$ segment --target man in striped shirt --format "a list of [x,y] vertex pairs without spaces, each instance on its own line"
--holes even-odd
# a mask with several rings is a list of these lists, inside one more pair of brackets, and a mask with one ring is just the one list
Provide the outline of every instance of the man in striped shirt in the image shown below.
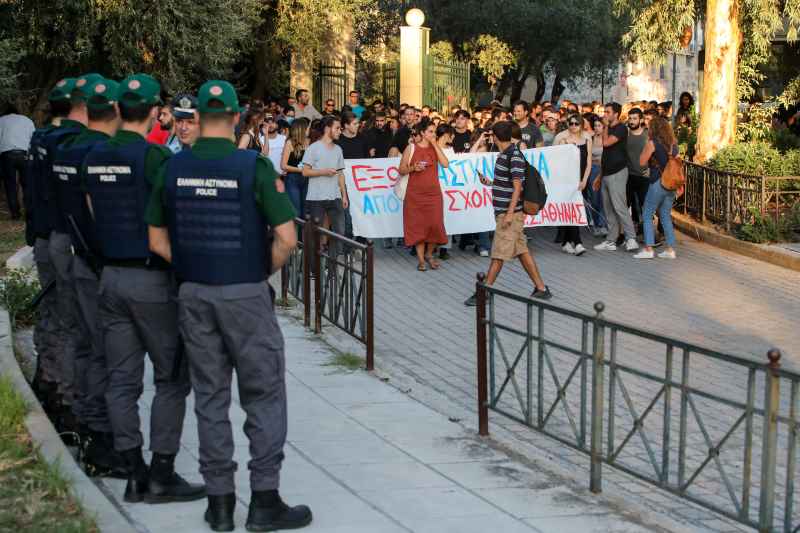
[[[492,184],[493,204],[496,221],[496,228],[491,253],[491,262],[486,280],[486,285],[493,285],[505,262],[518,257],[523,267],[528,274],[535,287],[531,297],[548,300],[553,296],[544,283],[537,266],[528,248],[524,233],[523,188],[527,172],[527,163],[517,145],[512,142],[512,134],[513,124],[507,120],[496,124],[492,127],[495,142],[500,152],[495,162],[494,177]],[[464,302],[468,306],[476,306],[476,295],[474,294]]]

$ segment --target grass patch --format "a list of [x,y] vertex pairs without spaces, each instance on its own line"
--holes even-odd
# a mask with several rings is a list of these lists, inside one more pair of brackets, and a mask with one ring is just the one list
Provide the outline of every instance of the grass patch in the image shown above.
[[365,367],[365,359],[352,353],[341,353],[332,357],[324,366],[335,366],[344,368],[352,371],[362,369]]
[[37,533],[63,532],[68,533],[94,533],[100,531],[69,492],[69,485],[58,469],[42,459],[33,445],[24,424],[27,407],[24,400],[6,377],[0,377],[0,531],[13,531]]

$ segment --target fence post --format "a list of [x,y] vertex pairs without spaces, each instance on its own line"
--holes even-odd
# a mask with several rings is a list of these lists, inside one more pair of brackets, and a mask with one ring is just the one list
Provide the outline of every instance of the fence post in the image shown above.
[[311,284],[313,257],[315,253],[314,234],[312,227],[313,222],[309,214],[307,215],[305,223],[303,227],[303,275],[304,327],[311,327]]
[[285,305],[288,301],[288,287],[289,283],[288,276],[288,265],[284,264],[281,268],[281,295],[282,305]]
[[313,237],[314,255],[314,332],[319,335],[322,331],[322,310],[321,305],[322,279],[322,269],[321,265],[322,261],[322,240],[319,235],[318,228],[319,220],[315,219],[312,228]]
[[599,494],[602,490],[602,470],[603,452],[602,448],[604,403],[604,368],[605,328],[602,315],[605,308],[603,302],[597,302],[594,306],[596,316],[594,320],[593,337],[592,389],[591,435],[590,464],[590,491]]
[[703,177],[702,182],[702,186],[701,201],[702,199],[701,208],[701,221],[705,223],[706,221],[706,203],[708,182],[707,175],[707,169],[704,167],[702,171],[702,175]]
[[761,489],[759,505],[759,532],[766,533],[773,531],[773,523],[775,499],[776,466],[777,448],[778,416],[780,404],[780,377],[777,372],[780,367],[781,352],[773,348],[768,353],[769,363],[766,373],[763,434],[761,480]]
[[476,292],[477,359],[478,371],[478,405],[479,435],[484,436],[488,436],[489,432],[488,425],[488,390],[487,367],[487,350],[486,295],[485,276],[482,272],[477,275]]
[[732,192],[733,185],[732,181],[733,177],[730,173],[726,173],[726,197],[725,218],[725,222],[726,232],[730,234],[731,218],[731,198],[733,191]]
[[371,239],[367,244],[366,255],[366,307],[365,311],[366,319],[366,370],[370,371],[374,370],[374,244]]

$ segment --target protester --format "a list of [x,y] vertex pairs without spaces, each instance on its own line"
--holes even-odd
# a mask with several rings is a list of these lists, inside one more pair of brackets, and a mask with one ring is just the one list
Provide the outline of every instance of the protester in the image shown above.
[[[535,287],[531,297],[546,300],[552,297],[550,290],[544,283],[537,266],[527,246],[527,241],[524,234],[524,226],[525,214],[522,210],[522,192],[527,171],[527,163],[518,147],[512,141],[512,124],[508,122],[499,122],[493,126],[493,131],[500,153],[496,159],[492,186],[493,204],[496,221],[495,237],[492,246],[491,261],[486,280],[487,285],[494,284],[505,262],[518,258]],[[468,306],[476,306],[478,296],[474,294],[463,303]]]
[[171,133],[173,133],[174,127],[174,118],[171,107],[166,105],[162,105],[159,110],[158,120],[147,136],[146,140],[154,144],[165,144]]
[[628,177],[626,143],[628,133],[625,125],[619,122],[621,107],[617,102],[611,102],[605,106],[603,123],[605,127],[603,133],[602,174],[594,183],[595,190],[602,190],[602,195],[608,227],[608,235],[605,241],[595,246],[595,250],[606,251],[613,251],[617,249],[616,240],[621,231],[624,232],[626,251],[634,251],[639,247],[635,238],[636,234],[626,200],[626,190]]
[[400,119],[400,126],[396,132],[392,141],[392,145],[389,152],[389,157],[396,157],[404,153],[409,143],[413,126],[418,122],[416,116],[416,110],[412,107],[406,107],[402,113]]
[[321,112],[323,116],[331,115],[336,114],[335,100],[331,99],[327,99],[324,103]]
[[[451,126],[447,124],[439,124],[436,129],[436,141],[439,147],[448,159],[449,159],[455,156],[455,152],[452,145],[455,134],[455,129]],[[452,236],[447,234],[447,242],[439,248],[439,259],[444,260],[450,259],[449,251],[452,247]]]
[[367,130],[364,135],[366,142],[369,157],[378,158],[384,158],[388,157],[393,138],[393,134],[389,126],[386,113],[382,111],[377,111],[374,116],[374,121],[372,127]]
[[295,111],[295,118],[306,118],[311,121],[315,119],[321,119],[322,115],[318,112],[310,102],[310,95],[308,91],[304,89],[298,89],[295,94],[296,102],[293,106]]
[[675,244],[676,242],[671,213],[672,207],[676,197],[676,192],[664,189],[660,181],[661,175],[667,164],[670,154],[674,156],[678,154],[677,143],[673,131],[668,121],[662,117],[652,119],[649,131],[649,138],[640,157],[640,164],[649,164],[649,178],[650,184],[644,206],[644,233],[645,245],[643,250],[633,257],[640,259],[654,259],[655,231],[653,221],[654,213],[658,213],[659,221],[663,227],[666,244],[665,250],[658,254],[659,258],[676,259]]
[[449,161],[436,141],[436,127],[426,120],[414,125],[414,132],[419,141],[407,147],[403,154],[399,167],[400,174],[409,175],[407,191],[403,203],[403,215],[404,237],[406,246],[415,247],[418,261],[417,269],[422,272],[428,269],[426,264],[436,271],[441,264],[432,256],[436,247],[447,243],[447,237],[444,226],[444,208],[440,182],[438,178],[438,166],[449,167]]
[[[582,130],[582,117],[576,113],[572,113],[567,118],[568,129],[558,134],[554,141],[554,145],[569,144],[577,146],[579,150],[580,164],[577,190],[582,191],[586,188],[591,172],[592,135]],[[586,250],[581,241],[579,226],[563,226],[558,228],[560,239],[556,241],[562,243],[562,251],[568,254],[579,256],[584,254]]]
[[280,127],[273,115],[267,114],[264,118],[261,128],[262,137],[260,141],[262,145],[261,149],[261,153],[268,157],[277,173],[281,175],[281,157],[283,152],[283,148],[286,140],[286,136],[280,133]]
[[259,109],[254,109],[250,108],[245,114],[243,130],[240,135],[237,148],[254,150],[260,152],[262,151],[261,137],[260,130],[262,122],[264,118],[263,112]]
[[23,205],[27,206],[29,201],[25,170],[31,138],[35,130],[35,125],[31,119],[18,113],[14,106],[9,106],[6,110],[6,114],[0,117],[0,163],[7,203],[12,220],[17,220],[21,218],[21,210],[18,192],[18,186],[22,191]]
[[601,119],[592,112],[587,118],[591,122],[592,146],[592,159],[590,179],[590,185],[584,189],[584,197],[586,198],[589,209],[589,213],[592,225],[592,232],[595,237],[604,237],[608,233],[601,191],[592,185],[598,181],[601,175],[601,165],[603,149],[603,137],[604,125]]
[[358,90],[353,90],[349,92],[349,97],[351,112],[360,120],[361,120],[366,109],[360,102],[360,94]]
[[302,162],[305,152],[309,144],[307,132],[309,124],[308,119],[302,118],[292,122],[283,150],[280,169],[285,176],[284,180],[287,193],[298,217],[305,219],[306,210],[305,205],[309,179],[303,175]]
[[521,142],[525,144],[521,149],[541,147],[545,144],[539,128],[529,121],[530,107],[526,101],[520,100],[515,103],[513,109],[514,119],[519,126],[521,131]]
[[540,132],[543,140],[543,146],[552,146],[556,135],[558,132],[558,126],[559,118],[558,113],[547,110],[543,112],[544,122],[540,128]]
[[639,164],[640,156],[648,139],[648,131],[644,126],[643,113],[639,108],[635,107],[628,112],[628,135],[626,143],[626,148],[628,160],[628,182],[626,191],[627,201],[632,211],[632,219],[637,228],[637,234],[642,232],[642,213],[644,202],[649,186],[648,168],[646,164]]

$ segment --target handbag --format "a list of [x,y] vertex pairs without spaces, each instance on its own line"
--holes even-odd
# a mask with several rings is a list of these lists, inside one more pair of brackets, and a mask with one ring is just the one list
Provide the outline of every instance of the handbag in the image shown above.
[[[397,197],[402,201],[404,201],[406,195],[408,184],[409,178],[409,174],[405,174],[400,176],[398,180],[394,186],[394,191]],[[415,145],[412,142],[411,146],[412,148],[410,157],[413,158]]]
[[662,171],[660,181],[663,188],[668,191],[677,191],[685,186],[686,180],[684,169],[683,161],[676,155],[669,154],[668,162]]

